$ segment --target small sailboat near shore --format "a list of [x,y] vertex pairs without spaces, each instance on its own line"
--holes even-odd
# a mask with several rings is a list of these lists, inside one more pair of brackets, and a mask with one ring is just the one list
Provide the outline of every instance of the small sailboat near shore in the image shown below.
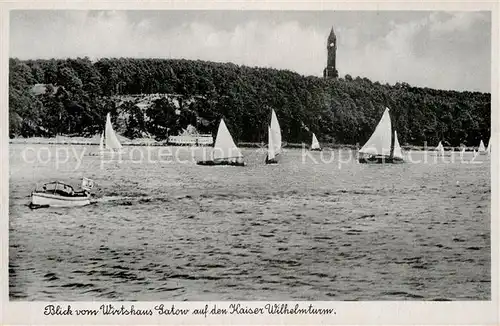
[[111,116],[109,112],[107,115],[105,128],[104,135],[101,135],[101,141],[102,147],[100,148],[101,152],[101,153],[108,152],[120,152],[124,149],[123,148],[113,128],[111,121]]
[[99,138],[99,148],[98,153],[90,153],[90,156],[104,155],[108,153],[114,154],[115,153],[123,153],[124,149],[117,136],[113,128],[111,121],[111,116],[108,112],[106,119],[105,127],[103,132],[99,135],[95,135]]
[[[377,164],[388,163],[404,163],[402,151],[397,138],[397,133],[392,134],[392,126],[388,108],[386,108],[380,121],[369,139],[359,151],[359,163],[373,163]],[[394,137],[394,148],[391,148],[392,137]]]
[[[488,153],[487,147],[486,149],[483,142],[481,139],[480,144],[478,150],[478,154],[483,155],[489,154]],[[488,146],[489,148],[489,145]]]
[[280,126],[276,114],[273,108],[271,115],[271,123],[268,127],[268,153],[266,157],[265,164],[277,164],[282,150],[282,138]]
[[322,148],[321,148],[319,143],[314,133],[312,135],[312,141],[310,149],[312,151],[322,151]]
[[212,160],[202,160],[197,162],[198,165],[204,165],[213,166],[218,165],[241,166],[245,166],[246,164],[243,160],[243,156],[241,152],[234,142],[234,141],[223,119],[221,119],[218,130],[217,134],[216,139],[212,153]]
[[437,155],[442,156],[443,156],[445,151],[444,152],[444,148],[441,141],[440,141],[435,149]]
[[444,146],[443,146],[441,141],[440,140],[438,144],[436,147],[431,153],[433,156],[441,157],[448,156],[452,156],[453,154],[453,153],[448,151],[448,152],[445,151]]

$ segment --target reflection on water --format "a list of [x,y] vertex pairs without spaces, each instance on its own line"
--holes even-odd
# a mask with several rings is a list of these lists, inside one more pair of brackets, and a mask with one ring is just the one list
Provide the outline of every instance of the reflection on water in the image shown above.
[[[85,155],[78,171],[73,170],[78,159],[70,157],[56,169],[54,156],[46,163],[27,163],[21,157],[22,145],[11,145],[10,174],[9,286],[11,300],[340,300],[484,300],[490,298],[490,168],[487,157],[483,164],[443,164],[364,165],[353,162],[338,165],[336,160],[328,164],[315,164],[309,159],[303,161],[300,149],[286,151],[279,165],[264,165],[265,151],[244,148],[248,167],[204,167],[189,163],[139,163],[129,160],[104,164],[102,170],[99,157]],[[25,206],[36,183],[59,179],[78,184],[83,175],[96,181],[97,202],[87,207],[31,210]]]

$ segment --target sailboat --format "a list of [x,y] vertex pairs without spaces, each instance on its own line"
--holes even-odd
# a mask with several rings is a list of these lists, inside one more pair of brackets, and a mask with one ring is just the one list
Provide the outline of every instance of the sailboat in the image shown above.
[[112,126],[110,113],[107,114],[105,129],[104,140],[104,148],[107,149],[114,150],[118,150],[122,149],[122,146],[118,139],[118,138]]
[[[103,155],[107,153],[122,153],[123,149],[122,145],[118,139],[118,137],[113,129],[113,125],[111,123],[111,115],[109,112],[106,116],[106,123],[104,127],[104,131],[101,135],[99,141],[99,155]],[[96,155],[95,153],[90,155]]]
[[273,108],[271,115],[271,123],[268,127],[268,153],[266,157],[266,164],[274,164],[278,163],[278,160],[281,153],[282,139],[280,126],[276,114]]
[[[375,130],[369,139],[359,151],[360,156],[359,159],[359,163],[402,163],[404,162],[401,148],[398,141],[396,132],[392,133],[391,121],[388,108],[386,108]],[[394,137],[394,147],[391,152],[391,147],[392,137]]]
[[491,153],[491,137],[488,143],[488,145],[486,149],[487,154],[490,155]]
[[437,153],[437,155],[443,156],[444,154],[444,148],[441,141],[438,144],[438,145],[435,149]]
[[314,133],[312,135],[312,141],[310,150],[313,151],[320,151],[322,150],[318,141]]
[[487,151],[482,140],[481,139],[480,144],[478,149],[478,153],[483,155],[488,153],[487,152]]
[[243,160],[243,156],[241,152],[235,144],[231,135],[223,119],[221,119],[218,130],[212,154],[212,160],[204,160],[196,162],[199,165],[211,165],[209,166],[218,165],[245,166],[245,162]]

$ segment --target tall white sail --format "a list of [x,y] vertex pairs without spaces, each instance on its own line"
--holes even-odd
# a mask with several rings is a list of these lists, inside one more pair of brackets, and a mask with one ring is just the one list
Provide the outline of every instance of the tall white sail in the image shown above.
[[273,141],[275,154],[279,154],[281,150],[282,142],[282,138],[280,126],[276,115],[274,109],[272,110],[271,123],[270,127],[271,129],[271,134],[273,137]]
[[213,160],[217,160],[231,158],[239,158],[243,156],[241,152],[235,144],[231,135],[223,119],[221,119],[218,130],[214,147],[213,156]]
[[268,155],[267,159],[270,160],[274,159],[275,157],[275,146],[272,134],[272,130],[270,126],[268,126]]
[[123,147],[122,146],[117,137],[114,131],[111,122],[110,112],[107,115],[105,130],[105,145],[106,149],[120,149]]
[[314,133],[312,135],[312,140],[311,149],[319,149],[320,147],[319,143]]
[[388,108],[386,108],[381,119],[378,124],[374,132],[364,146],[360,149],[360,153],[376,155],[390,155],[392,134],[391,128],[391,122]]
[[441,142],[441,140],[435,150],[439,152],[441,154],[445,153],[444,152],[444,148]]
[[487,153],[491,153],[491,137],[490,140],[489,139],[488,144],[486,150]]
[[481,139],[478,151],[481,153],[482,152],[486,152],[486,149],[482,140]]
[[402,149],[401,148],[397,137],[397,133],[398,132],[394,131],[394,147],[393,156],[394,158],[398,158],[403,159]]

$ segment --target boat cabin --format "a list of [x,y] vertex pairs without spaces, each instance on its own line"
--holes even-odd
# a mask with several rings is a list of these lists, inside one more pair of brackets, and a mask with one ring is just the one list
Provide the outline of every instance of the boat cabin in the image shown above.
[[83,192],[75,192],[72,186],[71,186],[59,181],[55,181],[53,182],[47,183],[42,186],[42,191],[46,193],[53,194],[70,197],[79,195]]

